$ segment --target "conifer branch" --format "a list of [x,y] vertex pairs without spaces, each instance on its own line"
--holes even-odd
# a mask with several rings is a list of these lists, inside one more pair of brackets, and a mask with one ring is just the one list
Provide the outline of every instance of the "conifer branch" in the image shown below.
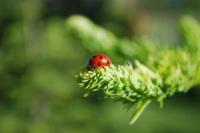
[[200,31],[200,26],[192,17],[184,17],[181,19],[180,26],[182,39],[182,43],[181,47],[171,48],[162,47],[154,45],[149,41],[145,41],[143,40],[138,42],[130,40],[119,39],[112,33],[94,24],[89,20],[82,16],[73,16],[67,20],[66,25],[69,33],[71,33],[90,51],[101,51],[113,56],[116,60],[120,59],[130,59],[134,64],[117,65],[113,65],[109,67],[101,68],[92,68],[84,71],[77,75],[78,82],[81,88],[85,88],[87,92],[85,96],[89,95],[92,91],[99,91],[103,92],[104,96],[127,104],[128,103],[135,105],[136,107],[131,120],[130,124],[134,123],[148,105],[153,101],[158,101],[162,107],[164,99],[179,92],[187,92],[191,87],[200,83],[200,37],[199,39]]

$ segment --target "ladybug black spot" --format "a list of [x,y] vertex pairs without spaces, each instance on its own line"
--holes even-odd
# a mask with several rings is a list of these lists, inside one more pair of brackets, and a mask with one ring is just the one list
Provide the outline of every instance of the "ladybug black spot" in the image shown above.
[[108,66],[110,63],[108,60],[107,62]]
[[100,63],[98,63],[98,66],[100,66]]
[[100,59],[103,59],[102,55],[101,57],[100,55]]

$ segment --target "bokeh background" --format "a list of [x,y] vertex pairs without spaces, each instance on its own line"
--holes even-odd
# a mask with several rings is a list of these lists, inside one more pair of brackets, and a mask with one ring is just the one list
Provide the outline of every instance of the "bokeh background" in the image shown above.
[[[200,133],[200,91],[199,87],[192,88],[187,94],[178,94],[165,100],[164,108],[160,110],[159,105],[155,104],[148,107],[136,123],[132,126],[128,125],[129,120],[132,110],[127,110],[123,105],[105,99],[96,94],[87,98],[83,98],[84,90],[78,87],[74,76],[81,71],[86,64],[88,59],[93,53],[89,53],[84,47],[72,40],[66,33],[65,21],[70,15],[79,14],[86,16],[99,25],[111,31],[118,37],[133,38],[139,36],[146,36],[156,42],[161,42],[175,45],[179,40],[178,28],[177,23],[182,15],[190,15],[199,20],[200,16],[200,0],[156,0],[152,1],[146,0],[0,0],[0,133],[132,133]],[[113,58],[113,62],[117,61]]]

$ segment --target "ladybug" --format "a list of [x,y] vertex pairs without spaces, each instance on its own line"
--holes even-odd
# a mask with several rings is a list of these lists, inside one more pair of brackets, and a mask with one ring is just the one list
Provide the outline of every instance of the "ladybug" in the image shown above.
[[92,68],[102,67],[106,67],[111,65],[112,63],[111,59],[106,55],[104,54],[97,54],[93,56],[92,56],[88,63],[88,67],[94,67]]

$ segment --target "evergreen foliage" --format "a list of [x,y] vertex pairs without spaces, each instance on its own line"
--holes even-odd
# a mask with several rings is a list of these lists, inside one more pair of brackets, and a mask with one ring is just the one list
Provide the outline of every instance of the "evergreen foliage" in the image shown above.
[[193,18],[186,16],[180,19],[181,44],[176,46],[168,46],[168,47],[154,43],[146,39],[142,39],[134,41],[129,39],[124,39],[118,38],[112,33],[99,26],[96,25],[88,19],[82,16],[72,16],[67,20],[66,25],[69,33],[71,33],[85,48],[91,52],[101,52],[106,53],[116,60],[130,60],[132,63],[121,65],[117,65],[113,64],[111,67],[101,68],[94,68],[82,71],[77,77],[80,87],[87,89],[86,95],[94,91],[101,91],[107,97],[127,104],[128,103],[135,105],[136,107],[130,122],[131,125],[136,121],[147,105],[153,101],[158,101],[162,107],[162,105],[165,98],[179,92],[186,92],[194,86],[200,84],[200,41],[199,37],[200,33],[200,25]]

